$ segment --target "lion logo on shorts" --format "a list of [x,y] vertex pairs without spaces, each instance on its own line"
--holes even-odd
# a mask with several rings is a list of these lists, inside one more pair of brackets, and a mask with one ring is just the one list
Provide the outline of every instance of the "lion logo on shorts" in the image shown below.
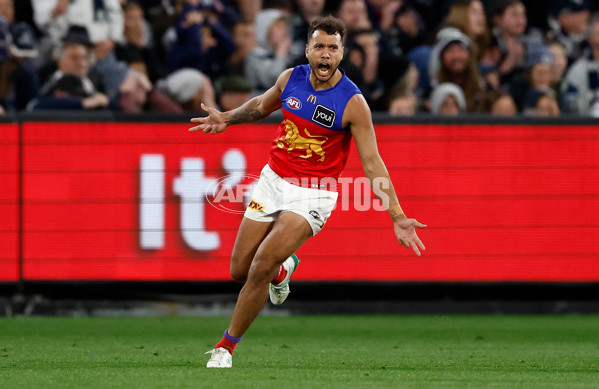
[[306,154],[298,157],[306,159],[312,157],[313,153],[320,157],[317,161],[324,161],[325,157],[325,153],[321,146],[328,140],[328,137],[321,135],[316,135],[312,136],[306,128],[303,131],[307,137],[302,136],[297,126],[292,121],[287,119],[285,124],[286,136],[280,138],[276,141],[278,148],[284,148],[286,143],[288,146],[287,151],[289,152],[295,149],[302,150],[306,150]]

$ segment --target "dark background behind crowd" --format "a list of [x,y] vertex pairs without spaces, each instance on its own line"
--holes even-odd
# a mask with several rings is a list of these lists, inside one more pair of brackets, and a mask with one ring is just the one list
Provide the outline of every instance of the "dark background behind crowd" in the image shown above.
[[110,110],[134,113],[199,111],[201,102],[225,110],[234,108],[272,86],[280,73],[286,68],[306,62],[304,52],[309,24],[319,15],[334,14],[346,24],[345,54],[341,67],[363,92],[372,110],[402,116],[425,112],[435,115],[457,115],[469,113],[500,115],[558,116],[564,114],[599,117],[599,2],[587,0],[551,0],[543,2],[528,0],[262,0],[0,0],[0,112],[51,110]]

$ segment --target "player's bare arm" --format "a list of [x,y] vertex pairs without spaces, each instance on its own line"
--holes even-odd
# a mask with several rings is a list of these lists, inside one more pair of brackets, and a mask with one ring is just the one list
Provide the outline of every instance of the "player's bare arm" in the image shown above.
[[190,132],[201,130],[205,133],[216,134],[224,131],[231,125],[253,122],[264,118],[281,107],[280,97],[291,74],[292,69],[288,69],[279,76],[275,85],[262,94],[251,99],[239,107],[235,109],[225,112],[221,112],[215,108],[201,104],[202,109],[208,112],[208,116],[192,118],[190,122],[199,124],[189,129]]
[[379,196],[378,190],[384,194],[388,200],[388,212],[394,224],[394,232],[399,243],[408,248],[412,248],[417,256],[421,256],[420,249],[424,251],[425,247],[416,232],[416,228],[423,228],[427,226],[414,219],[407,218],[401,208],[387,169],[379,153],[370,110],[363,96],[358,94],[353,96],[348,103],[344,113],[344,124],[349,125],[356,144],[359,156],[366,176],[371,183],[381,180],[389,185],[382,185],[374,191]]

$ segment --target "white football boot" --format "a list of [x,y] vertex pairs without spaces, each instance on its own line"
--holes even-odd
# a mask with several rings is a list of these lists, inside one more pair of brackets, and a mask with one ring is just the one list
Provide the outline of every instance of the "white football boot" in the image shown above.
[[227,349],[221,347],[209,351],[204,354],[212,354],[210,359],[207,363],[206,368],[232,368],[232,356]]
[[270,284],[269,293],[270,301],[275,305],[279,305],[283,303],[287,298],[290,292],[289,282],[291,274],[292,274],[299,264],[300,261],[296,255],[293,254],[283,262],[283,266],[287,272],[285,279],[277,285]]

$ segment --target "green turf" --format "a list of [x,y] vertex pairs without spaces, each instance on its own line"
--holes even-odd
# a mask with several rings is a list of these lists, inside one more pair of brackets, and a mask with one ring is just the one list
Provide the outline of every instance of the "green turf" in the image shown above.
[[228,318],[26,318],[0,319],[0,388],[326,388],[480,388],[599,388],[599,316],[593,316],[297,316],[293,317],[259,317],[236,350],[233,369],[205,369],[207,355],[202,354],[218,341],[228,322]]

